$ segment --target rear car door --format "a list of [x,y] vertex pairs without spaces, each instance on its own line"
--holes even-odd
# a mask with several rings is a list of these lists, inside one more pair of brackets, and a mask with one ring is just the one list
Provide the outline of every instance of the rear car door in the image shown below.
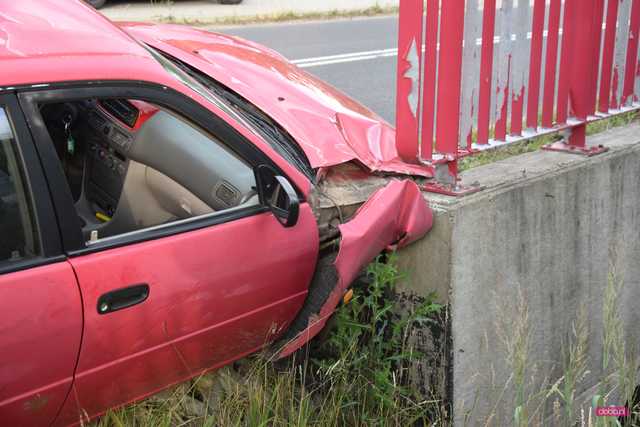
[[[113,235],[85,242],[86,233],[77,247],[70,235],[83,236],[77,220],[78,215],[50,134],[40,124],[47,121],[39,117],[39,100],[76,102],[79,97],[118,96],[119,91],[129,97],[170,107],[202,134],[180,139],[182,144],[251,144],[209,111],[183,97],[177,106],[167,89],[147,90],[112,87],[102,89],[95,85],[91,88],[50,90],[23,95],[23,108],[29,118],[48,179],[62,188],[54,200],[63,228],[69,232],[65,243],[71,264],[77,276],[83,297],[84,330],[73,390],[57,421],[61,425],[93,417],[112,407],[139,399],[174,384],[257,351],[285,330],[303,304],[315,266],[318,250],[317,224],[308,203],[301,202],[297,222],[292,228],[285,226],[259,201],[235,208]],[[176,123],[161,130],[149,127],[161,124],[172,112],[163,110],[134,133],[130,154],[138,150],[137,144],[159,144],[181,124]],[[162,149],[160,158],[150,157],[158,172],[175,167],[166,161],[177,161],[183,154]],[[127,192],[127,179],[137,161],[126,159],[128,167],[120,199],[132,204],[142,194]],[[258,154],[241,160],[252,167],[269,160]],[[76,150],[80,151],[85,138],[80,134],[74,134]],[[200,167],[182,162],[178,170]],[[101,185],[93,175],[91,183]],[[118,216],[119,202],[113,217]],[[205,134],[210,141],[201,141]]]
[[82,308],[80,295],[73,269],[62,254],[58,230],[46,183],[34,148],[14,94],[0,95],[0,424],[9,426],[48,425],[54,420],[69,392],[79,351],[82,328]]

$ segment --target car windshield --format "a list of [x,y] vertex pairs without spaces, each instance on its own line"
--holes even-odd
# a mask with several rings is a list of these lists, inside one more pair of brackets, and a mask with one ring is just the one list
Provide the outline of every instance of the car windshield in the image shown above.
[[235,92],[210,77],[179,60],[165,53],[150,46],[146,45],[150,52],[172,76],[201,95],[241,123],[248,129],[265,140],[283,157],[311,180],[315,180],[315,174],[306,156],[295,140],[276,122],[250,102]]

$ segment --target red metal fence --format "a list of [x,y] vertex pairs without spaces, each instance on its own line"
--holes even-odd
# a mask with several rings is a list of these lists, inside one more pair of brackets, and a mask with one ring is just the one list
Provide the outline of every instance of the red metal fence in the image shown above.
[[639,58],[640,0],[400,0],[400,13],[396,122],[398,151],[404,160],[433,166],[437,182],[428,186],[433,191],[458,194],[465,191],[457,185],[458,158],[489,148],[560,131],[568,133],[565,140],[544,148],[591,155],[607,150],[602,147],[587,147],[585,143],[586,123],[640,108],[640,63]]

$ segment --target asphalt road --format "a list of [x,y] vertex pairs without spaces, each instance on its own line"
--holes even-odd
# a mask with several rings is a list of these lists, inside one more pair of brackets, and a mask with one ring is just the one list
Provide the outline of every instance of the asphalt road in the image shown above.
[[239,36],[262,44],[274,49],[310,72],[346,93],[371,109],[393,124],[395,117],[395,86],[396,76],[397,16],[381,17],[326,21],[215,28],[211,30]]

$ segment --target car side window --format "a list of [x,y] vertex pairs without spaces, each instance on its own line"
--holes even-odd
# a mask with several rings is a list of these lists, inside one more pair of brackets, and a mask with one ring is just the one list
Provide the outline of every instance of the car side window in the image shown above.
[[17,155],[15,135],[6,110],[0,106],[0,265],[25,260],[39,255],[39,244],[37,236],[37,229],[34,217],[32,200],[25,184],[24,171]]
[[188,120],[161,106],[134,99],[94,99],[68,102],[41,104],[40,112],[56,150],[72,194],[75,208],[81,223],[85,241],[90,243],[103,239],[200,217],[259,204],[252,167],[217,138],[201,129]]

